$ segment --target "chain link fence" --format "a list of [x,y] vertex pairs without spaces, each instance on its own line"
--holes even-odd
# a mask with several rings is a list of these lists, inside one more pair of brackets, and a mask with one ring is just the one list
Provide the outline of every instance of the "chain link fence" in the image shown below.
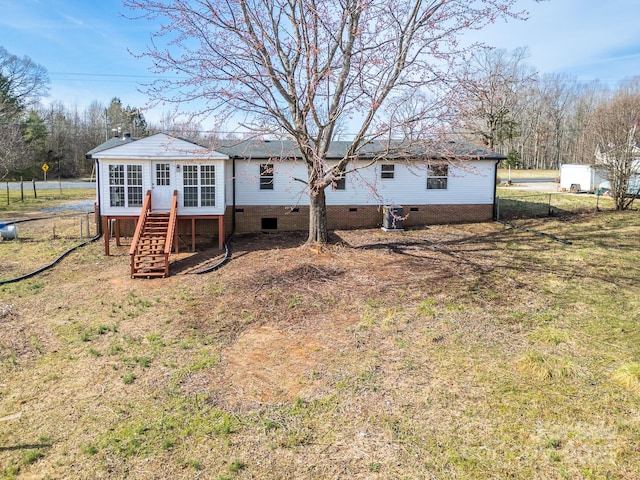
[[535,218],[565,215],[615,209],[612,199],[606,196],[590,194],[546,193],[496,196],[496,220],[503,221],[509,221],[521,218]]

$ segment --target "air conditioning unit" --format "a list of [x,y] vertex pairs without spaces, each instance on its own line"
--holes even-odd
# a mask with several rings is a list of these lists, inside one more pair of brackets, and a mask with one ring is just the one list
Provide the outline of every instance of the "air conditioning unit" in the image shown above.
[[383,206],[383,224],[382,229],[385,231],[403,231],[403,206],[398,206],[393,205],[391,206]]

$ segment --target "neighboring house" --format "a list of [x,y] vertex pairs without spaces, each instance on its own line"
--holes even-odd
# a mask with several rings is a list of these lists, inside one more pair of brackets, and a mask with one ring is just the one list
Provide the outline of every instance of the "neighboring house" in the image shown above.
[[[224,141],[209,147],[164,134],[157,134],[140,139],[113,138],[87,153],[87,158],[96,161],[97,181],[97,202],[104,232],[113,224],[138,218],[146,192],[150,190],[151,210],[169,210],[173,191],[177,192],[178,233],[195,235],[196,229],[205,228],[217,235],[221,248],[226,232],[294,231],[308,229],[308,194],[306,190],[307,168],[291,141]],[[416,153],[383,157],[373,146],[352,162],[348,168],[365,167],[349,173],[326,190],[328,225],[329,229],[370,228],[381,226],[383,218],[381,205],[403,206],[404,227],[438,224],[485,221],[493,218],[497,163],[505,157],[488,151],[453,143],[447,145],[447,155]],[[342,158],[349,142],[334,142],[327,158],[328,162]],[[108,255],[109,235],[105,235],[105,251]]]

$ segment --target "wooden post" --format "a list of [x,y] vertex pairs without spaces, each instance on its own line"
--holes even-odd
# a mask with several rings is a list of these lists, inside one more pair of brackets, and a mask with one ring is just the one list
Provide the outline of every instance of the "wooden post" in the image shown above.
[[224,235],[225,237],[224,228],[224,216],[219,214],[218,219],[218,224],[219,244],[219,249],[223,250],[224,244]]
[[192,246],[192,252],[195,252],[196,239],[195,234],[195,228],[196,222],[195,218],[192,218],[191,221],[191,226]]
[[105,250],[105,255],[108,256],[110,255],[109,250],[109,241],[110,241],[109,237],[110,235],[108,221],[109,223],[109,220],[107,216],[103,216],[102,219],[102,229],[104,238]]
[[120,237],[120,221],[121,220],[117,219],[115,221],[115,230],[116,242],[116,246],[121,246]]

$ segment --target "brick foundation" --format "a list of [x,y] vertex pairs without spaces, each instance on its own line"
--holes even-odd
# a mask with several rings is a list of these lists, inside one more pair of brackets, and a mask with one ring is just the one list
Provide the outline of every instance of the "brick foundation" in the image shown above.
[[[244,206],[236,208],[236,233],[250,233],[264,231],[303,231],[308,229],[309,215],[309,207],[302,206],[292,211],[289,207],[277,206]],[[413,206],[403,206],[403,228],[410,228],[424,225],[479,222],[491,220],[493,215],[493,205],[425,205]],[[327,206],[328,227],[330,230],[341,229],[374,228],[382,226],[383,220],[383,208],[376,206]],[[231,233],[233,208],[227,207],[225,218],[225,230]]]

